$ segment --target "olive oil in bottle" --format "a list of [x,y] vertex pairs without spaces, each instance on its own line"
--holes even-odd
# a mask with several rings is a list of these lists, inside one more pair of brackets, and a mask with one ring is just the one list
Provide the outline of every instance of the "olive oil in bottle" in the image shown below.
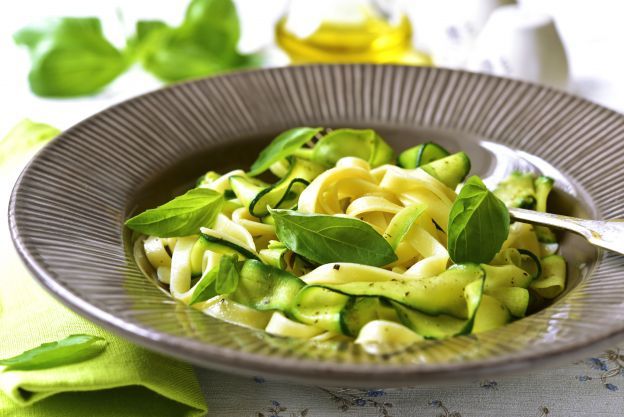
[[[408,18],[399,12],[393,17],[373,2],[364,1],[356,2],[349,0],[334,0],[332,7],[343,6],[339,13],[332,14],[330,10],[327,16],[318,16],[319,10],[309,9],[308,15],[300,8],[293,10],[292,6],[288,14],[279,21],[276,27],[276,39],[278,44],[286,53],[293,63],[338,62],[401,63],[419,65],[432,65],[431,58],[426,54],[412,48],[412,28]],[[319,19],[318,24],[303,36],[291,28],[297,29],[297,16],[292,17],[294,13],[303,14],[298,21],[309,25],[310,20]],[[329,10],[321,8],[320,13]],[[324,2],[320,0],[317,4]]]

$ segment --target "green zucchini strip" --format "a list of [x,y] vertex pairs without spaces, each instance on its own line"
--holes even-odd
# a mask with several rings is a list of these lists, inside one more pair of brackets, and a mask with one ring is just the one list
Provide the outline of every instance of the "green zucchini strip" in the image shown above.
[[472,329],[472,333],[479,333],[498,328],[512,320],[512,317],[507,308],[504,304],[494,297],[483,293],[481,302],[475,316]]
[[515,317],[524,317],[526,314],[530,299],[529,291],[527,289],[518,287],[502,287],[485,291],[486,294],[494,298],[505,306],[511,315]]
[[353,297],[319,286],[310,285],[305,287],[299,291],[293,303],[291,311],[293,317],[300,322],[320,328],[331,332],[343,334],[346,334],[341,317],[343,312],[353,301]]
[[435,315],[426,314],[416,309],[410,308],[396,301],[392,301],[393,306],[395,307],[400,320],[403,324],[423,337],[430,339],[439,339],[462,334],[467,334],[471,332],[472,327],[475,315],[480,304],[483,292],[483,288],[484,278],[479,278],[466,285],[462,292],[465,305],[467,309],[466,317],[462,319],[445,314]]
[[472,282],[484,278],[484,271],[480,266],[472,264],[456,265],[434,277],[414,279],[404,278],[386,281],[352,282],[341,284],[318,284],[330,289],[347,295],[360,296],[374,296],[383,297],[400,303],[406,306],[417,310],[425,314],[434,315],[448,314],[459,319],[466,319],[469,315],[469,308],[467,308],[466,301],[462,295],[466,286]]
[[357,337],[362,327],[373,320],[389,320],[398,321],[397,314],[391,306],[378,297],[359,297],[351,296],[320,286],[308,285],[298,293],[291,311],[294,318],[301,322],[332,332],[336,332],[353,337]]
[[274,310],[284,312],[288,317],[292,309],[293,301],[299,290],[305,286],[305,283],[295,276],[285,271],[264,264],[257,260],[247,260],[240,271],[239,282],[237,288],[229,297],[232,301],[263,311],[268,310]]
[[413,147],[406,150],[401,153],[398,158],[398,165],[407,169],[413,169],[450,155],[448,151],[442,147],[432,142],[428,142]]
[[549,255],[541,259],[542,269],[542,274],[540,278],[531,283],[530,288],[542,297],[547,299],[551,299],[555,298],[562,293],[565,288],[566,280],[566,263],[564,258],[559,255]]
[[[537,255],[530,251],[525,249],[518,249],[518,251],[521,255],[521,264],[520,266],[528,272],[533,271],[532,276],[534,280],[538,279],[542,273],[542,268],[540,260]],[[532,267],[528,265],[533,265]]]
[[276,183],[272,185],[267,185],[256,179],[247,176],[239,175],[230,177],[230,184],[234,192],[240,201],[248,207],[250,213],[254,216],[260,218],[267,216],[269,208],[281,208],[290,209],[296,206],[299,196],[311,181],[324,171],[323,167],[310,161],[294,157],[288,159],[290,166],[288,173]]
[[258,257],[253,249],[245,246],[237,242],[235,242],[221,233],[215,230],[203,228],[200,237],[203,241],[202,246],[209,250],[226,255],[238,254],[244,259],[258,259]]

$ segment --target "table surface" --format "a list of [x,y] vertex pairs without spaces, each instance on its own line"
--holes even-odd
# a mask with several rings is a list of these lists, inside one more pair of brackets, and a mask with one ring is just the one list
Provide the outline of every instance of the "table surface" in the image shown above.
[[[454,417],[519,416],[624,416],[624,344],[621,352],[615,347],[562,367],[485,380],[393,390],[367,390],[308,387],[264,379],[261,375],[254,377],[241,377],[210,370],[196,369],[212,416],[286,416],[290,417],[348,415],[367,416],[450,416]],[[65,128],[98,111],[127,98],[160,87],[158,82],[137,68],[123,76],[104,92],[94,97],[65,100],[40,99],[29,92],[26,79],[29,64],[27,55],[12,44],[10,36],[16,29],[38,18],[54,15],[91,15],[104,16],[106,22],[115,21],[116,9],[121,7],[128,21],[134,17],[178,19],[182,12],[179,2],[151,2],[148,9],[142,1],[115,2],[66,0],[51,2],[23,0],[15,4],[0,6],[0,72],[0,136],[22,118],[27,117]],[[624,26],[620,22],[622,1],[613,0],[573,1],[563,0],[526,0],[522,2],[553,14],[564,41],[571,65],[571,91],[619,111],[624,111],[624,54],[619,53],[624,35]],[[238,0],[243,26],[242,49],[253,50],[271,43],[271,24],[282,0],[270,0],[260,7],[251,0]],[[119,35],[121,28],[108,24],[107,31]]]

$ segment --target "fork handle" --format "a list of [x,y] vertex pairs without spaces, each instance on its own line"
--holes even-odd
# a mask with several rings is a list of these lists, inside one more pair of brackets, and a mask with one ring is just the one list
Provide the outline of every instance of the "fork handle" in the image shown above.
[[589,220],[556,214],[539,212],[524,209],[513,208],[509,209],[510,215],[513,219],[529,223],[542,225],[571,231],[584,237],[592,244],[624,255],[624,220],[617,219],[604,221],[602,220]]

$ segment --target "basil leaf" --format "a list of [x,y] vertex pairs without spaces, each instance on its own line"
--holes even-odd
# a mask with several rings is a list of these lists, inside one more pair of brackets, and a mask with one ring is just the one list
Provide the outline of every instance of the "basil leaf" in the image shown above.
[[197,284],[190,300],[190,305],[205,301],[217,295],[231,294],[237,289],[240,277],[239,264],[236,255],[223,255],[219,264],[208,271],[206,271]]
[[31,56],[32,66],[29,75],[30,88],[37,95],[49,97],[65,97],[92,94],[99,91],[124,71],[129,63],[125,55],[117,49],[104,37],[99,18],[60,18],[48,20],[41,25],[28,26],[14,34],[14,42],[28,48]]
[[302,213],[290,210],[270,210],[276,225],[276,233],[280,241],[284,243],[290,250],[318,264],[324,264],[334,262],[350,262],[376,266],[383,266],[396,260],[397,256],[388,242],[368,224],[356,219],[326,215]]
[[182,24],[179,28],[180,33],[185,36],[201,39],[205,48],[211,51],[216,55],[236,49],[240,35],[240,27],[237,12],[233,1],[229,0],[192,0],[187,8],[184,20]]
[[148,55],[153,52],[152,48],[157,47],[160,40],[159,38],[172,29],[172,28],[162,21],[156,20],[139,20],[136,24],[134,35],[128,39],[127,44],[128,52],[133,58],[133,60],[138,60],[140,63]]
[[58,135],[61,131],[47,124],[33,122],[28,119],[24,119],[12,128],[9,132],[0,142],[0,165],[9,159],[17,155],[25,153],[46,142]]
[[143,44],[147,42],[151,36],[154,36],[159,33],[163,33],[169,29],[171,29],[164,21],[155,20],[141,21],[141,20],[136,22],[136,32],[134,41],[138,42],[139,45]]
[[225,255],[220,258],[219,268],[215,285],[215,289],[217,293],[223,295],[233,293],[237,288],[239,281],[239,272],[237,268],[237,255]]
[[126,221],[126,227],[145,234],[161,237],[175,237],[186,236],[199,233],[200,227],[211,227],[220,211],[224,201],[223,195],[211,189],[201,188],[196,188],[154,209],[150,209]]
[[366,160],[373,168],[393,161],[395,157],[394,151],[374,130],[368,129],[363,130],[351,129],[337,129],[324,136],[314,147],[312,159],[315,162],[328,167],[333,167],[340,158],[349,156],[356,157]]
[[215,283],[219,273],[219,264],[204,273],[200,280],[197,284],[193,293],[190,300],[190,305],[205,301],[217,295],[218,295],[215,287]]
[[256,161],[252,164],[251,169],[248,175],[255,176],[260,174],[268,169],[272,164],[293,154],[306,143],[322,130],[322,128],[298,127],[281,133],[260,153]]
[[254,66],[258,64],[256,56],[238,54],[237,46],[240,35],[239,21],[235,6],[231,0],[194,0],[188,5],[183,23],[178,27],[173,28],[159,22],[138,22],[136,39],[139,58],[144,68],[162,80],[168,82],[176,81],[203,76],[225,71],[229,69]]
[[488,190],[479,177],[473,176],[466,181],[450,211],[449,217],[448,240],[448,249],[451,259],[456,263],[489,263],[500,250],[503,243],[508,237],[510,220],[509,213],[504,203]]
[[57,341],[48,343],[44,343],[37,347],[26,351],[16,356],[5,359],[0,359],[0,366],[5,366],[9,369],[22,370],[44,369],[52,367],[80,362],[94,357],[100,354],[105,349],[107,342],[101,337],[84,334],[73,334],[64,339]]

